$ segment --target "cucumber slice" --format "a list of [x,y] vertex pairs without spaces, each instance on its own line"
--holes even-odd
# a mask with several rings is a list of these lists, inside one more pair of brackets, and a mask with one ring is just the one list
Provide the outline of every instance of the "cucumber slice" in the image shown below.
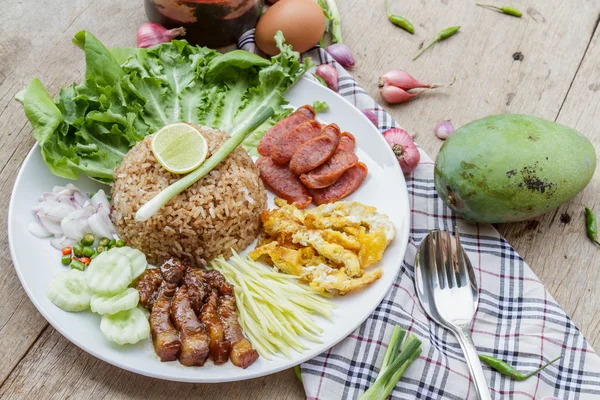
[[114,296],[104,296],[96,294],[91,296],[90,306],[92,311],[101,315],[106,314],[115,314],[121,311],[128,310],[136,307],[139,301],[139,292],[133,288],[127,288],[126,290]]
[[144,272],[148,264],[145,255],[140,251],[136,249],[129,247],[123,247],[119,248],[114,248],[109,252],[116,252],[124,256],[129,259],[132,273],[132,280],[136,279],[139,276]]
[[93,259],[85,272],[86,276],[86,280],[89,288],[92,292],[105,296],[110,296],[115,295],[125,290],[132,280],[132,276],[129,259],[121,254],[111,251],[100,253],[100,255]]
[[103,314],[101,321],[100,328],[107,339],[121,345],[126,344],[133,344],[149,337],[150,329],[148,320],[144,312],[137,307],[129,310],[121,311],[115,314]]
[[65,311],[72,312],[80,312],[88,309],[90,305],[90,292],[87,285],[84,272],[77,270],[71,270],[69,271],[60,273],[55,276],[47,288],[47,295],[51,302]]

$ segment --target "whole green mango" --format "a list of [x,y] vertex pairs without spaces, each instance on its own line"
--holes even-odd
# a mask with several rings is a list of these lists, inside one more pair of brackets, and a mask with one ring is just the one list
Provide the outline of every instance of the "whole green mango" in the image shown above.
[[559,124],[531,116],[511,114],[491,116],[471,122],[458,130],[443,144],[435,163],[435,186],[440,196],[456,214],[468,220],[480,222],[499,223],[517,221],[533,218],[559,206],[578,194],[591,181],[596,165],[596,154],[590,141],[577,131]]

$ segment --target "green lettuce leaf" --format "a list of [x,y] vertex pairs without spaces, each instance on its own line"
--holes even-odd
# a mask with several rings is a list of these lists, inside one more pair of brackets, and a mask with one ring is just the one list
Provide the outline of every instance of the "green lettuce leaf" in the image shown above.
[[185,41],[176,40],[147,49],[127,48],[107,48],[88,31],[80,31],[72,41],[85,52],[86,72],[82,83],[62,89],[53,101],[37,78],[32,80],[23,94],[17,98],[23,102],[26,114],[34,129],[34,135],[40,145],[44,159],[52,173],[70,179],[77,179],[81,173],[93,179],[109,183],[113,178],[113,172],[129,149],[145,137],[168,124],[180,121],[204,125],[227,132],[251,116],[263,105],[270,105],[275,111],[275,116],[264,124],[243,144],[251,154],[256,154],[256,146],[266,131],[276,122],[290,113],[283,95],[312,65],[309,59],[300,62],[300,55],[285,44],[280,31],[275,38],[282,52],[270,60],[239,50],[221,54],[212,49],[190,45]]

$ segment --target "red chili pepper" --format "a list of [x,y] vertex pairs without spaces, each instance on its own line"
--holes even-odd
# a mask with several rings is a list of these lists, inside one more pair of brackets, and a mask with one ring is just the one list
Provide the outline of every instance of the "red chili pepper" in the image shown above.
[[88,265],[89,265],[91,260],[90,259],[89,257],[83,257],[78,260],[83,263],[83,264],[87,266]]
[[68,255],[72,254],[72,248],[70,247],[64,247],[62,250],[62,254],[64,255]]

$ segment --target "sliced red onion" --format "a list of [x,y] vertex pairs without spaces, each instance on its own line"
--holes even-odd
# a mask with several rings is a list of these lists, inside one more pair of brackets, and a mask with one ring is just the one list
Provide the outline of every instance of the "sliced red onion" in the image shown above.
[[28,227],[29,232],[35,236],[41,238],[50,236],[54,235],[40,224],[41,223],[35,222],[31,222]]
[[43,227],[45,229],[50,232],[54,235],[61,235],[62,231],[61,224],[52,220],[47,216],[38,214],[37,217],[39,222]]
[[88,222],[91,229],[94,234],[103,237],[112,237],[114,228],[109,218],[107,213],[103,209],[88,218]]
[[65,186],[55,186],[52,192],[44,193],[40,198],[40,202],[31,208],[36,220],[29,225],[30,232],[38,237],[56,236],[50,242],[55,248],[60,249],[74,244],[82,238],[84,234],[90,232],[103,237],[113,237],[116,231],[109,217],[110,204],[104,190],[99,190],[91,199],[80,191],[72,183]]
[[[67,218],[61,221],[61,225],[62,231],[66,237],[73,239],[81,239],[86,232],[82,222],[82,220]],[[87,219],[84,220],[87,226]]]
[[70,247],[74,246],[77,242],[77,240],[66,238],[68,237],[62,237],[58,238],[55,238],[51,240],[51,245],[55,248],[59,250],[61,250],[65,247]]
[[105,190],[100,189],[95,195],[91,197],[91,204],[95,206],[97,210],[100,204],[107,212],[110,212],[110,203],[104,191]]
[[71,213],[75,211],[74,206],[62,203],[57,203],[56,205],[47,211],[46,210],[46,215],[53,220],[57,222],[61,221],[65,218]]
[[75,201],[79,206],[84,207],[86,202],[90,199],[88,198],[80,192],[78,191],[76,191],[73,195]]

